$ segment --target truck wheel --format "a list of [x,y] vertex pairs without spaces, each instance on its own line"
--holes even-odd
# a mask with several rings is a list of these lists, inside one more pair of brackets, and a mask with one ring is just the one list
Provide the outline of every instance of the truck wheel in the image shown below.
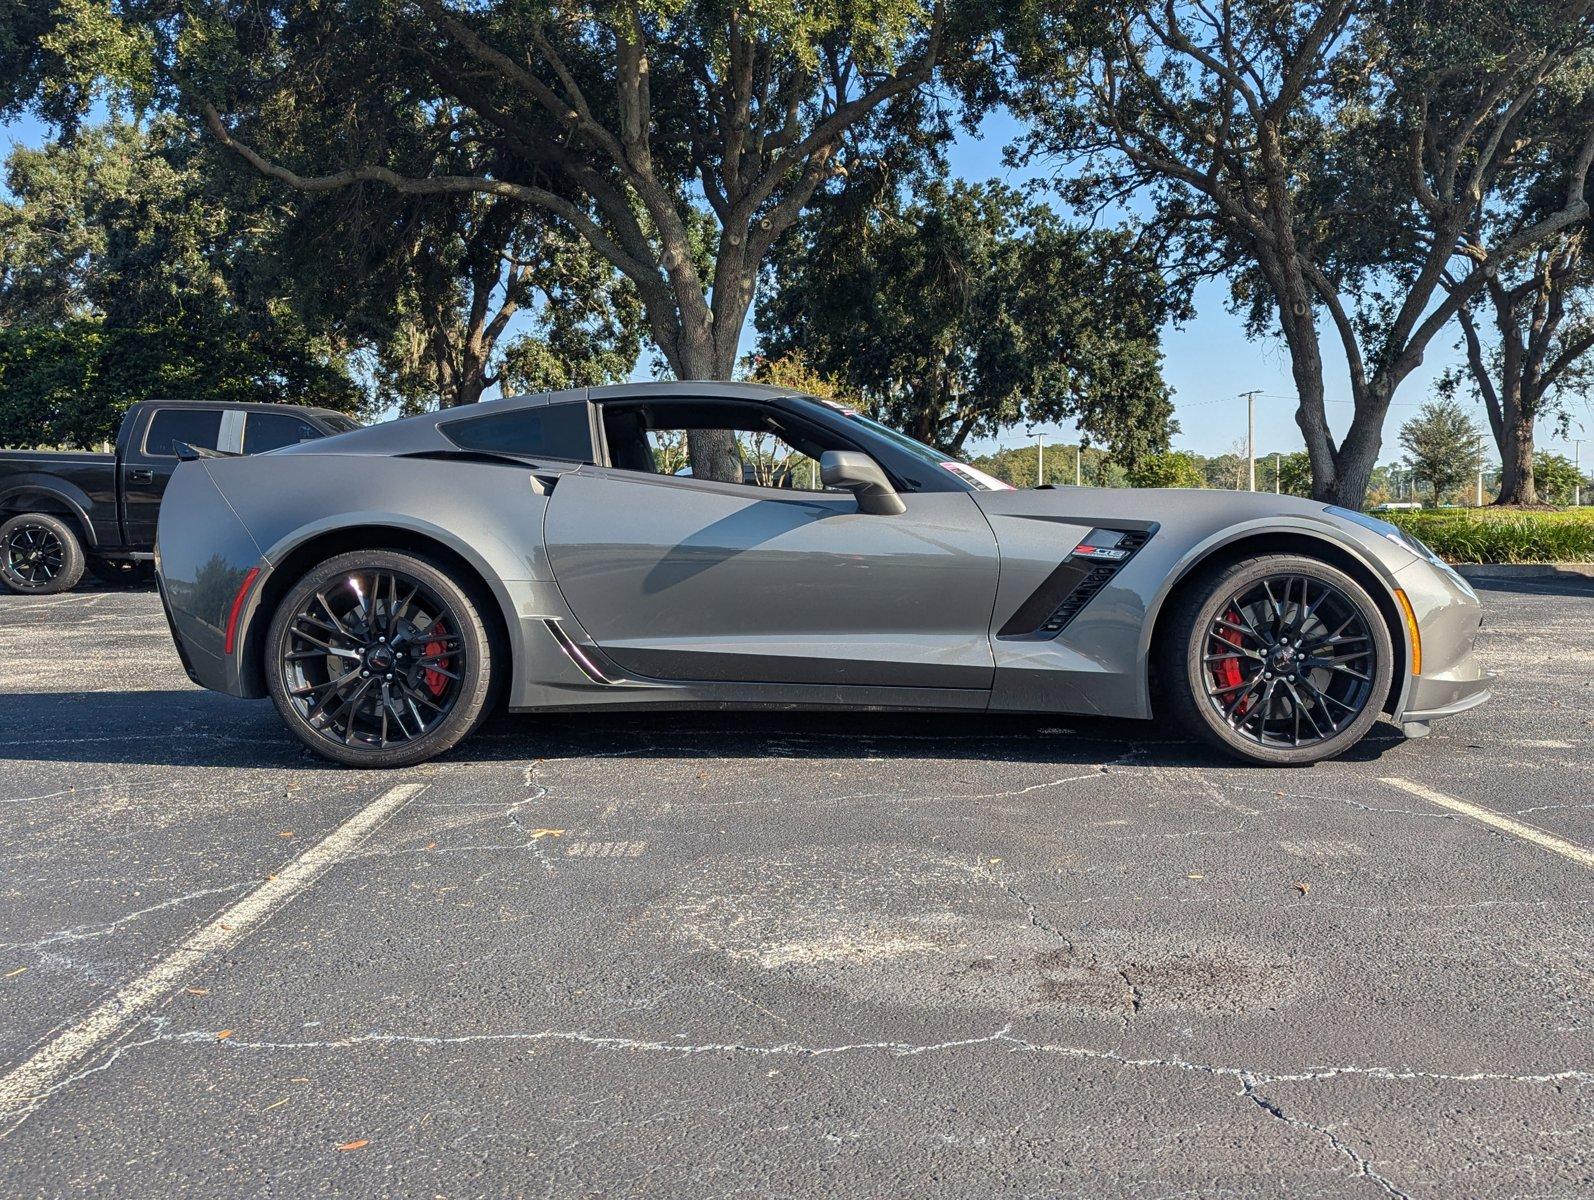
[[57,517],[42,513],[30,513],[12,517],[0,526],[0,581],[16,592],[35,595],[52,594],[68,591],[78,583],[85,569],[85,555],[77,536],[70,526]]

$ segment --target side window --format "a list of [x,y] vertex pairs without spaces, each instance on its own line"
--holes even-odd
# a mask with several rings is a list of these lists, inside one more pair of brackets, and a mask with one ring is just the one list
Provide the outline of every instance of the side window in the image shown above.
[[539,457],[543,456],[586,462],[593,458],[587,407],[585,403],[566,403],[505,411],[439,424],[438,429],[454,444],[464,449]]
[[829,445],[822,437],[784,414],[772,413],[762,407],[690,402],[629,407],[615,406],[604,408],[603,423],[610,464],[617,468],[666,475],[691,475],[687,432],[695,430],[720,430],[733,435],[744,485],[816,491],[825,490],[819,478],[818,457],[827,449],[851,448],[841,444]]
[[284,413],[250,413],[246,420],[242,450],[245,455],[261,453],[323,436],[320,430],[302,418]]
[[223,413],[219,410],[199,410],[168,408],[157,411],[152,418],[144,439],[144,455],[175,457],[174,442],[183,442],[196,447],[215,450],[218,446]]

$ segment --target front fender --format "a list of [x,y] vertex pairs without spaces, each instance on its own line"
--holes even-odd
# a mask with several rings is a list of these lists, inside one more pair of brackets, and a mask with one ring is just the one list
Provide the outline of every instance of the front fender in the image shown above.
[[[1326,517],[1321,521],[1302,516],[1275,517],[1250,520],[1216,531],[1180,556],[1149,602],[1139,650],[1141,664],[1149,665],[1152,643],[1162,611],[1171,593],[1200,566],[1230,546],[1250,539],[1280,535],[1312,539],[1350,556],[1381,584],[1383,592],[1374,594],[1374,601],[1397,616],[1395,622],[1405,664],[1411,664],[1413,649],[1405,622],[1397,618],[1400,611],[1394,593],[1399,587],[1396,574],[1416,559],[1400,548],[1371,545]],[[1412,679],[1409,668],[1399,682],[1395,712],[1402,707]],[[1142,668],[1141,677],[1146,714],[1150,714],[1149,671]]]

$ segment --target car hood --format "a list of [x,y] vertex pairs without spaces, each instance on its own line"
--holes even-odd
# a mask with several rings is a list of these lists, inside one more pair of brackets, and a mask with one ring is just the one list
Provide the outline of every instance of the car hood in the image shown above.
[[1292,496],[1261,492],[1235,492],[1206,489],[1120,489],[1056,488],[973,492],[976,503],[989,515],[1027,517],[1082,523],[1093,517],[1161,522],[1175,518],[1225,522],[1248,521],[1275,516],[1325,521],[1332,519],[1322,503]]

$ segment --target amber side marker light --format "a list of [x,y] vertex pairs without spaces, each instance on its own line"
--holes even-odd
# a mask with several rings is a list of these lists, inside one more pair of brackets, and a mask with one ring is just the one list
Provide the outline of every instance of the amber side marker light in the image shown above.
[[1420,632],[1411,602],[1404,590],[1396,588],[1394,592],[1404,617],[1409,634],[1412,652],[1411,674],[1420,676],[1422,668],[1422,653]]

